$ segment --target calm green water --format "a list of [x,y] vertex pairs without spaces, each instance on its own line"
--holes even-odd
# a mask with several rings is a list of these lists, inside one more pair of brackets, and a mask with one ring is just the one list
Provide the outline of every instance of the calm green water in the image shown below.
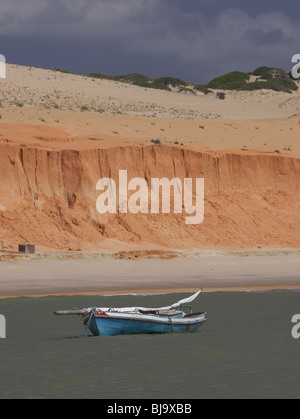
[[27,298],[0,300],[0,313],[7,317],[7,339],[0,339],[0,398],[98,398],[103,399],[126,398],[134,399],[145,398],[168,399],[235,398],[300,398],[300,339],[293,339],[291,333],[292,326],[291,319],[294,314],[300,313],[300,294],[296,292],[273,292],[257,293],[235,292],[202,293],[193,305],[194,311],[208,311],[208,320],[199,332],[188,334],[142,335],[103,337],[82,337],[83,327],[79,317],[59,317],[52,314],[56,309],[79,308],[93,306],[121,306],[125,305],[162,306],[173,302],[189,294],[142,296],[86,297],[79,296],[68,297]]

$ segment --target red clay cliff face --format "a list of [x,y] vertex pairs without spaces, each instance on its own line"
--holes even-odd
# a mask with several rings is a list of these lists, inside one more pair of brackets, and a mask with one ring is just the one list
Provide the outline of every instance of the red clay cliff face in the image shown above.
[[[300,247],[300,159],[271,153],[248,152],[244,151],[204,152],[183,148],[160,146],[121,146],[109,148],[84,150],[63,150],[57,151],[4,143],[0,148],[0,250],[16,250],[19,243],[25,242],[53,250],[90,250],[152,247],[183,248],[242,248],[265,247]],[[128,178],[141,177],[150,182],[151,178],[205,178],[205,211],[203,224],[188,226],[185,222],[185,214],[97,214],[96,203],[99,192],[95,190],[98,178],[107,177],[118,180],[119,170],[128,170]]]

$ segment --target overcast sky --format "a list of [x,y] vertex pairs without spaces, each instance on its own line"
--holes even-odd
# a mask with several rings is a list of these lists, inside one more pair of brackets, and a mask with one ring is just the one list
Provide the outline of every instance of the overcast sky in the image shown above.
[[196,83],[205,83],[217,76],[233,70],[250,71],[262,65],[279,67],[288,71],[292,68],[291,59],[293,54],[300,53],[300,9],[299,0],[118,0],[0,0],[0,54],[4,54],[8,62],[47,68],[59,68],[84,74],[96,72],[112,75],[140,72],[151,77],[172,76]]

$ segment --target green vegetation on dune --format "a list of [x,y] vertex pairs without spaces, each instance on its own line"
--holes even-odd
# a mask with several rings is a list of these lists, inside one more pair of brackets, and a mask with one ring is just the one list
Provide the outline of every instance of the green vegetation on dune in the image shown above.
[[247,84],[246,88],[243,90],[256,90],[267,89],[276,91],[281,92],[292,93],[292,91],[296,91],[298,88],[294,81],[290,79],[284,78],[270,78],[265,81],[256,81],[252,83]]
[[[133,84],[141,87],[158,89],[170,91],[175,88],[180,92],[190,92],[195,93],[199,91],[205,94],[212,93],[211,89],[220,90],[251,91],[265,89],[290,93],[297,90],[298,86],[284,70],[262,66],[252,72],[246,73],[238,71],[234,71],[215,78],[205,85],[189,83],[178,78],[170,77],[161,77],[154,79],[139,73],[133,73],[125,75],[109,76],[99,73],[94,73],[88,74],[88,77],[110,80]],[[255,76],[254,81],[250,80],[250,76]]]
[[234,71],[221,76],[214,79],[207,84],[207,88],[220,89],[233,90],[241,88],[247,84],[246,81],[248,81],[250,77],[249,74],[237,71]]
[[151,87],[157,88],[161,88],[165,89],[170,90],[170,87],[174,88],[178,87],[179,88],[186,87],[190,84],[178,78],[168,77],[161,77],[154,80]]
[[186,82],[177,78],[169,77],[162,77],[154,79],[139,73],[132,73],[127,75],[107,76],[103,74],[99,73],[92,73],[88,75],[89,77],[105,79],[123,82],[132,84],[143,87],[149,88],[153,88],[167,90],[171,90],[171,87],[175,88],[178,87],[178,88],[185,87],[190,84]]
[[114,78],[115,80],[127,83],[129,83],[144,87],[148,86],[148,84],[152,83],[153,80],[151,78],[139,73],[131,73],[133,74],[115,76]]
[[[215,89],[230,90],[251,91],[265,89],[289,93],[298,89],[296,84],[284,70],[267,67],[260,67],[251,73],[244,73],[236,71],[228,73],[214,79],[207,84],[207,87]],[[255,81],[250,82],[250,75],[257,77]]]
[[196,90],[201,92],[205,94],[212,93],[212,91],[206,86],[208,85],[204,85],[200,84],[199,85],[195,85],[194,87]]

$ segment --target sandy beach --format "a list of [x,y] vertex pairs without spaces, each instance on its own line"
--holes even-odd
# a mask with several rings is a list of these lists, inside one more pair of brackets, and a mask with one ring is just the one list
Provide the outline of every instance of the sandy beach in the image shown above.
[[300,289],[300,250],[290,251],[286,249],[259,253],[255,252],[230,253],[209,251],[205,253],[191,253],[181,257],[166,259],[149,259],[142,258],[138,260],[118,259],[106,255],[66,260],[58,258],[2,263],[1,268],[0,297],[5,298],[23,296],[74,295],[103,295],[137,293],[162,293],[195,291],[202,287],[206,291],[295,290]]

